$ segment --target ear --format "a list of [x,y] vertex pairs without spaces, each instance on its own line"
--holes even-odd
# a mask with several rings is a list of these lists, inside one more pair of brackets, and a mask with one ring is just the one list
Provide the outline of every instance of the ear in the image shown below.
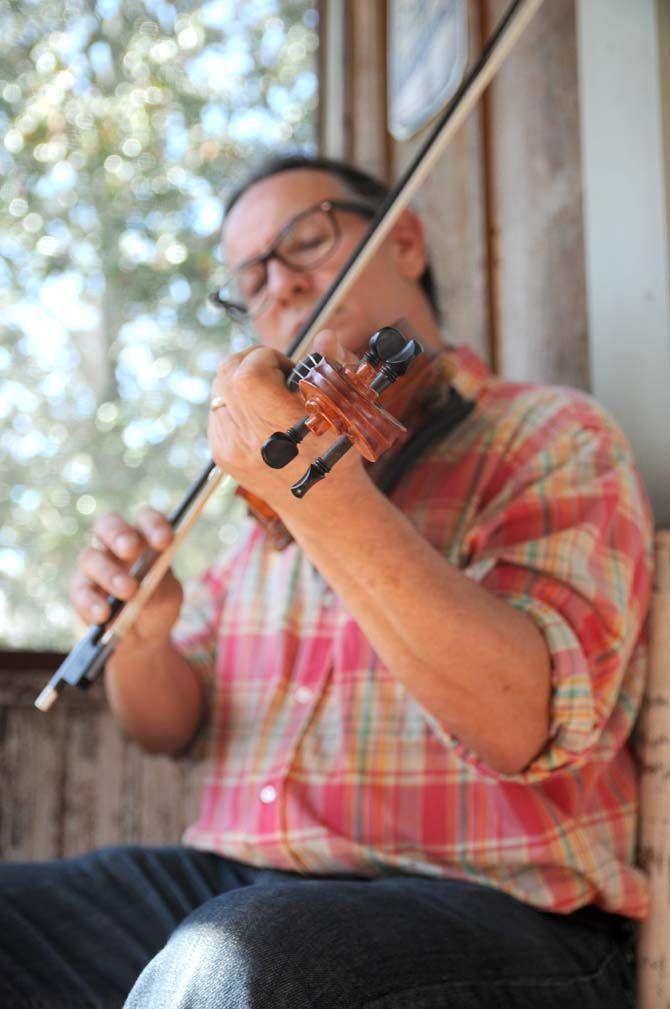
[[426,266],[427,254],[424,229],[421,220],[414,211],[407,209],[402,212],[393,228],[390,235],[391,246],[398,269],[407,279],[416,280],[421,276]]

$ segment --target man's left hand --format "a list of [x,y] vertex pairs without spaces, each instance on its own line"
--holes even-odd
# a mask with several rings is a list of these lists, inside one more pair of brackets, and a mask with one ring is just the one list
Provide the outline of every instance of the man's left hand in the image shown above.
[[[298,457],[283,469],[273,470],[261,459],[261,447],[273,432],[285,430],[300,421],[305,414],[304,404],[300,395],[287,391],[286,380],[293,366],[289,358],[274,349],[256,346],[230,356],[220,365],[212,387],[212,401],[219,396],[226,405],[210,412],[208,435],[214,462],[242,486],[262,499],[280,514],[301,504],[290,492],[290,486],[299,479],[312,461],[338,437],[335,432],[317,438],[311,435],[300,445]],[[362,460],[358,452],[351,450],[325,480],[333,491],[336,485],[343,486],[343,475],[363,472]],[[324,330],[315,340],[313,348],[328,356],[355,366],[356,358],[343,351],[332,332]],[[319,496],[320,485],[309,493]]]

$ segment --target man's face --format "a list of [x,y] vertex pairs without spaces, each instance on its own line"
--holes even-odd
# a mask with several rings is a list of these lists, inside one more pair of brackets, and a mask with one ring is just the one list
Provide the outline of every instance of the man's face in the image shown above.
[[[223,243],[225,259],[232,269],[253,257],[266,252],[282,228],[296,215],[329,199],[355,199],[336,178],[323,171],[295,169],[272,176],[253,185],[235,205],[226,220]],[[330,287],[342,267],[369,227],[369,219],[352,212],[335,210],[341,239],[327,261],[309,270],[295,271],[274,257],[267,264],[268,297],[264,309],[254,320],[258,334],[265,344],[285,352],[318,301]],[[416,265],[416,253],[409,268],[407,256],[400,251],[392,233],[375,255],[357,282],[328,320],[327,327],[335,330],[341,342],[351,350],[360,351],[374,331],[400,317],[411,315],[408,309],[417,294],[416,276],[424,269]]]

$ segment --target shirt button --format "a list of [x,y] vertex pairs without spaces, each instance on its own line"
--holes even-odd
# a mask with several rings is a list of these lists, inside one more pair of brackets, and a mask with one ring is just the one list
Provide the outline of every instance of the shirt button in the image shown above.
[[267,804],[274,802],[277,797],[277,792],[274,786],[270,785],[266,785],[261,789],[259,797],[262,803]]
[[295,693],[295,697],[298,702],[302,704],[308,703],[312,700],[313,694],[313,690],[310,688],[305,686],[301,686],[296,689]]

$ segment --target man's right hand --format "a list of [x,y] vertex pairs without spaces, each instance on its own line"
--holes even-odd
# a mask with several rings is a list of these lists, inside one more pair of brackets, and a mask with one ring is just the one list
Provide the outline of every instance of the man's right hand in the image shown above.
[[[173,531],[165,517],[152,508],[144,508],[138,515],[134,527],[111,512],[95,520],[94,529],[98,544],[84,549],[79,555],[77,569],[71,585],[71,600],[78,615],[87,623],[101,623],[111,616],[107,596],[112,595],[126,601],[131,600],[138,588],[138,581],[127,574],[133,563],[149,548],[160,552],[172,541]],[[122,644],[141,644],[143,648],[167,641],[180,610],[183,596],[181,585],[169,569],[146,603],[130,630],[124,637]]]

